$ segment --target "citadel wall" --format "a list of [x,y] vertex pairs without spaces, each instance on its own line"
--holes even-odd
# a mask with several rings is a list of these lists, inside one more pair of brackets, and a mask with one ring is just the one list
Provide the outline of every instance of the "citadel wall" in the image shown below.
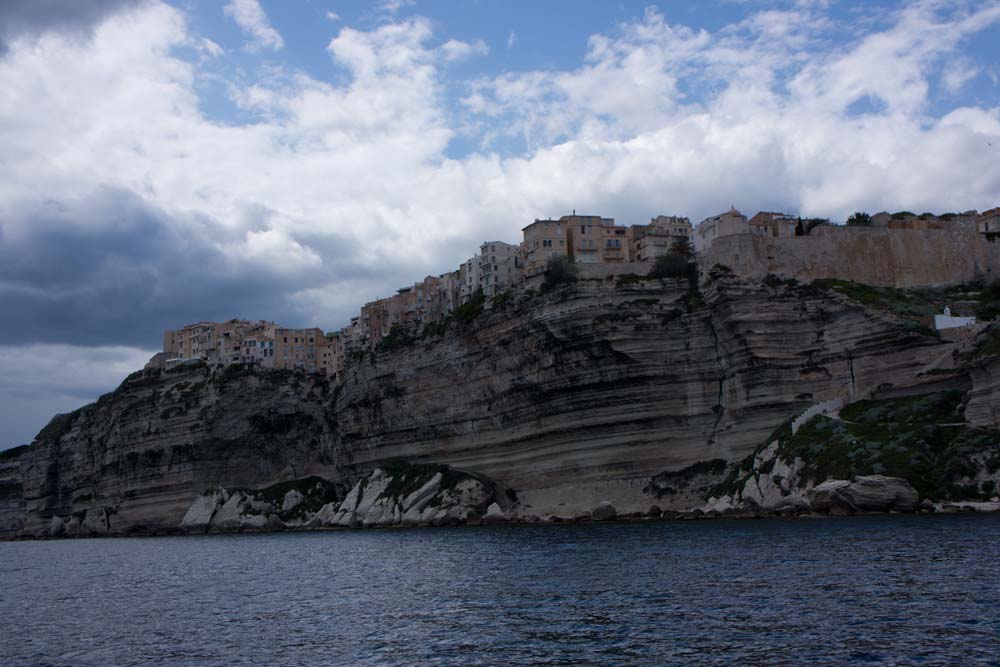
[[771,274],[806,282],[816,279],[833,278],[879,286],[915,287],[962,283],[977,279],[991,280],[1000,278],[1000,243],[991,242],[983,235],[970,230],[908,230],[862,227],[831,226],[814,229],[809,236],[772,237],[744,234],[717,238],[709,248],[698,254],[702,270],[707,271],[716,264],[727,266],[744,279],[760,280]]

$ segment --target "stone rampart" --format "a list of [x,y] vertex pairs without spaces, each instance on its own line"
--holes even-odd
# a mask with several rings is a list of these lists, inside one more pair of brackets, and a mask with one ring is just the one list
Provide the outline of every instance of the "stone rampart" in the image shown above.
[[[637,261],[635,262],[609,263],[576,263],[577,279],[584,280],[609,279],[617,276],[631,274],[643,276],[647,276],[654,266],[654,262],[648,261]],[[525,277],[524,284],[528,289],[538,290],[544,281],[545,275],[544,270]]]
[[717,238],[710,248],[698,255],[704,273],[716,264],[727,266],[744,279],[761,280],[770,274],[806,281],[823,278],[835,278],[879,286],[902,287],[932,286],[968,282],[975,279],[1000,279],[1000,243],[991,243],[981,234],[965,230],[906,230],[859,227],[831,227],[815,228],[812,235],[776,238],[754,235],[735,235]]

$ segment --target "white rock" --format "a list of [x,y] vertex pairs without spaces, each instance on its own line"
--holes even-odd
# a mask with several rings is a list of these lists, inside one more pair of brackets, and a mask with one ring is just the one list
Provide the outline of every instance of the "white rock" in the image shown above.
[[62,536],[65,532],[66,526],[64,521],[61,517],[53,516],[49,524],[48,534],[53,537],[57,537]]
[[401,502],[402,507],[407,514],[412,510],[420,511],[438,493],[443,476],[439,471],[433,475],[424,485],[404,498]]
[[483,518],[483,523],[486,524],[502,523],[508,521],[508,516],[499,505],[499,504],[495,502],[489,505]]
[[180,524],[180,527],[188,531],[194,531],[207,529],[214,514],[219,506],[221,498],[218,493],[214,492],[207,495],[201,495],[197,496],[190,506]]
[[241,492],[233,492],[228,499],[217,510],[210,523],[210,529],[222,531],[236,531],[241,528],[243,521],[241,506],[246,498]]
[[373,505],[377,502],[382,494],[387,488],[391,479],[382,469],[376,469],[369,477],[358,502],[355,511],[359,517],[365,517],[368,513]]
[[298,491],[293,489],[288,491],[284,496],[281,509],[282,512],[286,512],[296,507],[304,500],[304,496]]

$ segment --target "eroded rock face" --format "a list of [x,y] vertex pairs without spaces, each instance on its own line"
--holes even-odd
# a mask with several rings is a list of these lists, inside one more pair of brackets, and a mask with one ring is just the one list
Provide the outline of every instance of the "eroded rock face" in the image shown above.
[[[1000,356],[992,356],[971,367],[973,386],[969,393],[969,399],[966,409],[966,416],[969,422],[977,426],[994,429],[1000,429]],[[1000,328],[994,335],[1000,336]]]
[[809,504],[812,511],[827,514],[854,514],[858,512],[914,512],[919,508],[920,500],[916,490],[904,479],[877,475],[857,477],[853,480],[830,480],[816,486],[808,492]]
[[486,480],[455,471],[442,472],[418,466],[407,466],[400,468],[398,464],[389,470],[377,469],[357,482],[342,502],[321,509],[322,525],[341,527],[377,527],[417,525],[451,525],[477,522],[485,510],[487,519],[503,513],[498,503],[495,487]]
[[[88,407],[56,419],[9,466],[14,493],[0,500],[0,535],[47,533],[53,517],[79,517],[79,530],[109,533],[259,529],[263,526],[399,525],[464,521],[499,501],[510,518],[589,516],[602,499],[622,513],[645,512],[654,503],[668,511],[703,505],[707,483],[697,475],[650,484],[661,471],[679,471],[704,461],[737,461],[752,453],[777,425],[813,404],[850,390],[856,397],[884,385],[903,387],[922,381],[916,374],[951,345],[823,290],[787,285],[752,285],[722,277],[691,296],[686,281],[610,280],[583,281],[542,296],[521,296],[467,324],[453,322],[445,335],[353,361],[342,384],[297,373],[231,368],[223,372],[196,365],[130,376],[119,389]],[[450,480],[429,478],[401,497],[373,472],[396,460],[441,463],[477,476],[450,486]],[[744,496],[766,506],[780,495],[772,474]],[[296,487],[301,503],[283,486],[278,498],[260,493],[312,477],[323,482],[324,495]],[[487,480],[513,495],[495,499],[477,480]],[[718,506],[738,500],[716,497]]]

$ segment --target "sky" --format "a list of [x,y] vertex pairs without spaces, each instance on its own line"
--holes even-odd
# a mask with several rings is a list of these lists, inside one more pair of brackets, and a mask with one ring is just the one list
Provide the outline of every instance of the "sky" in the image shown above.
[[159,349],[163,330],[203,319],[264,318],[290,326],[342,327],[363,303],[430,275],[456,269],[485,239],[518,242],[524,224],[577,211],[636,225],[658,214],[686,215],[695,222],[735,206],[747,214],[767,209],[843,221],[851,212],[983,210],[1000,204],[1000,0],[869,2],[809,0],[670,0],[666,2],[230,0],[3,0],[0,4],[0,437],[0,449],[29,442],[54,413],[73,410],[111,389]]

